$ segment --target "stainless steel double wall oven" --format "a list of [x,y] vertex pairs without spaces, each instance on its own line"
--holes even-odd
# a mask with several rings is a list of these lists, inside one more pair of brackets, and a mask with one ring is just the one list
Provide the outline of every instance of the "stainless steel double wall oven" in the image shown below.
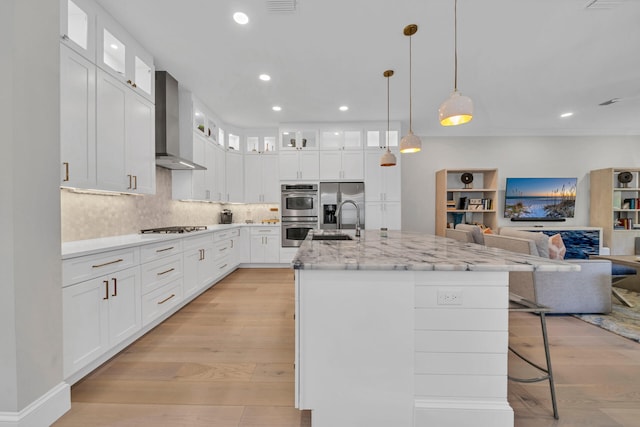
[[282,184],[281,187],[282,247],[298,247],[306,237],[309,230],[313,230],[318,228],[319,202],[318,195],[318,184]]

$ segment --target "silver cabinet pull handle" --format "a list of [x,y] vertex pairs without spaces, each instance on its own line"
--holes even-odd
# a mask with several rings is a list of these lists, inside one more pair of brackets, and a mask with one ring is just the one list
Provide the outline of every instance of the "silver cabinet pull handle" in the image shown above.
[[157,254],[158,253],[174,249],[173,245],[172,247],[165,248],[156,250]]
[[114,287],[114,293],[110,296],[116,297],[117,295],[117,280],[116,278],[112,278]]

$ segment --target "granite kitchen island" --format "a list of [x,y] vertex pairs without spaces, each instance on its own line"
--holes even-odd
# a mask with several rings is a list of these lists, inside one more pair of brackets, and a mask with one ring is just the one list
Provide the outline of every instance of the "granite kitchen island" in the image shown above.
[[513,427],[513,411],[507,401],[508,298],[508,271],[575,271],[578,267],[562,262],[504,251],[427,234],[391,231],[383,238],[378,231],[368,230],[353,240],[313,240],[313,231],[303,243],[293,261],[296,281],[296,408],[312,410],[312,427],[381,427],[440,426]]

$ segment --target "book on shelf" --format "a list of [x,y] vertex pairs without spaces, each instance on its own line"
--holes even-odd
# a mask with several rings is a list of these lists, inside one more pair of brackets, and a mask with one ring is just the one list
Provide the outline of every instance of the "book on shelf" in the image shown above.
[[631,218],[618,218],[614,224],[614,230],[624,230],[639,229],[638,224],[635,224]]

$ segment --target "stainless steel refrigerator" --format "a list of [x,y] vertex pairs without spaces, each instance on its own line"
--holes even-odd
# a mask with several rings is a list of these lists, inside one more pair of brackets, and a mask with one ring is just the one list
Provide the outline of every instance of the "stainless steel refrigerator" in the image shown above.
[[[338,221],[337,212],[340,203],[349,200],[355,201],[360,211],[360,228],[365,230],[365,205],[364,182],[321,182],[319,187],[320,197],[320,229],[336,229]],[[355,229],[356,225],[356,209],[350,202],[343,205],[340,221],[342,229]]]

